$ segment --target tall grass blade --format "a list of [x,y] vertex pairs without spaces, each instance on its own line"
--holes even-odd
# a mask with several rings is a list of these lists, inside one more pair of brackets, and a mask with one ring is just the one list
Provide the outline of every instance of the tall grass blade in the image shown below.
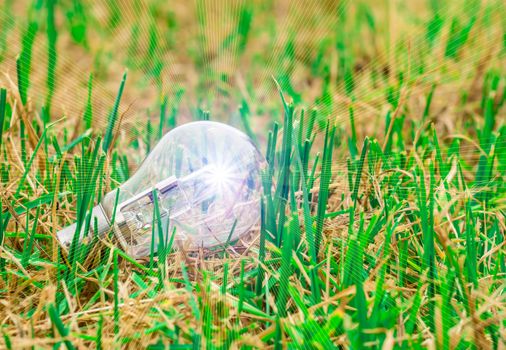
[[113,109],[109,115],[108,125],[105,133],[104,140],[102,148],[106,153],[110,148],[113,140],[113,136],[114,130],[118,116],[118,112],[120,103],[124,88],[127,76],[127,72],[125,72],[122,79],[114,105]]

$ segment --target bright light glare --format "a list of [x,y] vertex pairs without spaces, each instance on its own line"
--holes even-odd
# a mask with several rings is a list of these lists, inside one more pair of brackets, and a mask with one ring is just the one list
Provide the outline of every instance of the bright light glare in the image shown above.
[[233,180],[233,175],[229,168],[224,167],[220,166],[212,166],[209,170],[209,179],[208,177],[209,185],[222,192],[226,191],[230,187]]

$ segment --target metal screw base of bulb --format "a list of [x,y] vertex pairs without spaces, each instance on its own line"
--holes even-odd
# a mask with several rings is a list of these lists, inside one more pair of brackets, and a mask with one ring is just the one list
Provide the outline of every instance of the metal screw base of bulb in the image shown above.
[[[92,234],[96,234],[100,237],[104,236],[110,229],[111,226],[108,218],[101,204],[99,204],[92,209],[90,225],[88,236],[86,236],[85,227],[81,227],[79,238],[80,243],[88,237],[90,238],[94,235]],[[61,244],[66,248],[70,247],[76,233],[77,228],[77,224],[75,223],[65,227],[61,230],[57,232],[57,237]],[[98,232],[94,233],[95,221],[97,224]]]

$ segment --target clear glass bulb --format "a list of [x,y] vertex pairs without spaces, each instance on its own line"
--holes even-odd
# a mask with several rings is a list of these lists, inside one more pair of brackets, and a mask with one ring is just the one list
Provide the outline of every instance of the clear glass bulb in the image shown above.
[[[261,187],[260,170],[265,160],[254,144],[246,135],[234,128],[224,124],[210,121],[201,121],[186,124],[176,128],[165,135],[147,157],[133,176],[117,189],[108,193],[93,212],[100,222],[103,215],[109,223],[114,215],[114,233],[127,253],[135,257],[149,256],[152,244],[152,229],[155,207],[153,193],[157,195],[157,200],[164,233],[168,233],[168,240],[175,228],[177,241],[189,241],[192,247],[211,247],[235,240],[250,229],[259,220]],[[99,231],[107,231],[109,226],[99,224]],[[157,248],[158,233],[153,246]],[[116,196],[118,204],[115,209]]]

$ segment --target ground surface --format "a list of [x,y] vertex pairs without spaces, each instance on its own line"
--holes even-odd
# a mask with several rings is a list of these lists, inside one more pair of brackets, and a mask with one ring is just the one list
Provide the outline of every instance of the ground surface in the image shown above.
[[[487,348],[506,348],[506,223],[506,7],[503,1],[354,1],[166,1],[2,0],[0,7],[0,156],[1,160],[0,289],[1,348],[114,348],[237,348]],[[262,221],[248,236],[218,251],[175,249],[138,262],[125,255],[113,241],[97,241],[68,253],[54,239],[57,230],[76,220],[84,224],[87,210],[106,193],[128,179],[163,134],[186,121],[203,119],[222,121],[244,130],[258,143],[269,164],[265,172]]]

